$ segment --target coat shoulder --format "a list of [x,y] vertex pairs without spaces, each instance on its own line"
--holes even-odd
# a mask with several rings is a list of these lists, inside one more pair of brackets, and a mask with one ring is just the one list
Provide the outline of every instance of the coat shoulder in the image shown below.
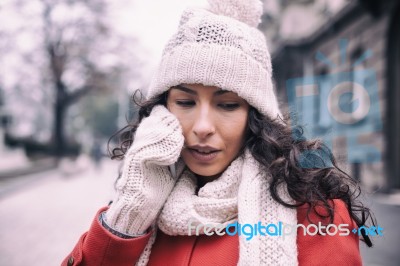
[[351,230],[358,227],[352,218],[344,201],[337,199],[328,201],[333,210],[334,218],[332,223],[327,216],[328,212],[321,205],[310,209],[307,204],[297,208],[297,214],[298,222],[297,233],[298,255],[299,265],[362,265],[361,255],[359,249],[359,236]]

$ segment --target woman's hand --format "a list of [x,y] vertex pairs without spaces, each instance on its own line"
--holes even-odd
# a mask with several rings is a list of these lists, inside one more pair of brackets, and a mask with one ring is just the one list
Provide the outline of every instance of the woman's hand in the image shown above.
[[178,159],[184,143],[184,138],[180,124],[177,118],[162,105],[159,105],[154,107],[150,115],[142,120],[137,129],[135,135],[134,142],[125,155],[124,164],[121,178],[117,181],[117,195],[106,214],[106,221],[108,225],[119,232],[134,235],[143,234],[149,228],[156,218],[172,189],[176,181],[169,171],[168,166],[175,163]]

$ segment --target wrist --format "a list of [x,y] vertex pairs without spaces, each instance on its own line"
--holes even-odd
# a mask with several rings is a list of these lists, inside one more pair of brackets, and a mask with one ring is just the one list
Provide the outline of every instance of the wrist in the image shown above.
[[114,235],[124,239],[127,239],[139,237],[144,235],[148,233],[146,232],[135,234],[133,234],[123,233],[111,227],[106,221],[106,212],[102,212],[99,217],[99,220],[101,224],[106,230],[110,232]]

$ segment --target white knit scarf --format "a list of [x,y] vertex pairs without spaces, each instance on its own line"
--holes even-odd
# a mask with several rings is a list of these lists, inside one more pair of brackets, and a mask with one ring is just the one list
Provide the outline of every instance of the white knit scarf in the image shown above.
[[[216,225],[221,224],[226,225],[236,221],[242,225],[247,224],[255,225],[259,222],[263,225],[281,222],[285,224],[295,225],[297,222],[296,209],[287,208],[273,200],[269,192],[267,179],[269,175],[260,171],[260,165],[247,150],[243,155],[234,160],[219,178],[205,185],[196,193],[197,189],[196,178],[188,169],[184,171],[167,200],[158,219],[157,227],[168,235],[189,235],[188,226],[190,222],[194,227],[199,224],[208,225],[212,224]],[[298,265],[297,256],[296,233],[288,236],[255,235],[251,240],[246,240],[247,236],[242,233],[239,237],[239,258],[238,265]],[[156,233],[154,233],[136,265],[146,265],[149,259],[151,249],[156,237]],[[287,193],[282,189],[279,194],[285,201],[290,199]],[[154,227],[154,232],[158,231]],[[190,233],[194,235],[194,231]]]

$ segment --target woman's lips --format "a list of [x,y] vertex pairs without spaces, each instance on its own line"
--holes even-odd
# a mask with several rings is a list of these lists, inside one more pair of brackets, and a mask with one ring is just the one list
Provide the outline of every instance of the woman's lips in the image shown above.
[[200,152],[194,149],[188,149],[190,153],[195,159],[200,161],[203,162],[208,162],[214,159],[217,155],[219,151],[215,151],[208,153],[206,153]]

